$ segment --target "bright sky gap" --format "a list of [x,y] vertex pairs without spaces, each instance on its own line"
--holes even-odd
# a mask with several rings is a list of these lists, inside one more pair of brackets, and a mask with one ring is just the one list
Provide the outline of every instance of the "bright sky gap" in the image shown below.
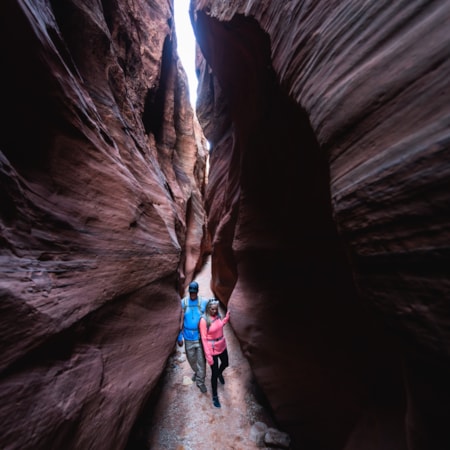
[[190,99],[191,104],[194,110],[195,110],[197,87],[198,84],[195,70],[195,38],[189,16],[189,6],[190,0],[174,0],[174,19],[177,38],[177,51],[188,78]]

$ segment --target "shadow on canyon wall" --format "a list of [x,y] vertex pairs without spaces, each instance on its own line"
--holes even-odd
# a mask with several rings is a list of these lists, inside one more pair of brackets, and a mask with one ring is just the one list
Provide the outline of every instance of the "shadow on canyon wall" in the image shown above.
[[[238,411],[249,385],[258,386],[266,401],[257,414],[267,410],[279,429],[288,433],[296,450],[447,450],[450,395],[448,276],[449,248],[449,143],[450,3],[442,1],[312,2],[272,2],[197,0],[191,2],[191,16],[199,47],[196,58],[199,87],[196,115],[189,104],[186,76],[178,58],[172,1],[58,1],[4,0],[0,7],[0,47],[2,51],[3,121],[0,136],[0,399],[1,447],[8,449],[121,449],[131,445],[130,435],[147,413],[148,400],[159,391],[178,406],[166,418],[181,430],[176,412],[205,411],[215,437],[225,445],[247,445],[251,415]],[[230,369],[230,383],[224,386],[224,408],[211,417],[209,398],[181,383],[186,373],[182,354],[174,351],[180,316],[179,299],[189,282],[202,272],[209,255],[211,262],[209,289],[230,312],[235,358],[241,349],[243,361]],[[219,426],[239,419],[238,432],[224,442]],[[186,404],[175,403],[175,392],[188,393]],[[166,414],[154,402],[155,414]],[[163,439],[156,431],[151,442]]]

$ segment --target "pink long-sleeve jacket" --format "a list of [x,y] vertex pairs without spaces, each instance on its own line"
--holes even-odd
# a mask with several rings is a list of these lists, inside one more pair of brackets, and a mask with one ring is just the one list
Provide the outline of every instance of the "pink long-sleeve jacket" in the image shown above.
[[209,365],[213,365],[213,356],[220,354],[226,349],[226,341],[223,332],[223,327],[229,322],[229,311],[228,311],[223,319],[219,318],[215,319],[211,324],[208,331],[205,319],[201,317],[199,324],[199,328],[204,351],[206,359]]

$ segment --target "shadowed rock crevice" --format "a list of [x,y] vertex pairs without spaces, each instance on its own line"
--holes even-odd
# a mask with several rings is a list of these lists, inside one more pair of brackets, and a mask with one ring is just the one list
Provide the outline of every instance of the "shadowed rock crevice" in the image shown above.
[[[0,144],[1,150],[14,165],[17,171],[21,173],[28,171],[41,171],[49,168],[50,149],[52,140],[55,134],[54,128],[62,124],[60,113],[62,105],[62,99],[53,98],[48,94],[57,88],[57,84],[52,76],[46,71],[42,49],[38,45],[23,13],[17,5],[12,5],[8,15],[1,15],[0,24],[6,34],[14,35],[20,29],[20,37],[14,46],[3,44],[2,49],[3,72],[2,77],[5,87],[2,101],[4,106],[8,105],[8,113],[2,118],[2,132],[0,136]],[[17,133],[18,126],[21,132]]]
[[146,97],[144,107],[144,111],[142,120],[147,134],[153,133],[156,141],[158,143],[162,140],[164,130],[163,126],[165,106],[167,86],[167,83],[170,78],[168,73],[171,69],[172,53],[173,53],[172,44],[169,38],[167,37],[164,42],[161,67],[160,82],[157,88],[149,91]]

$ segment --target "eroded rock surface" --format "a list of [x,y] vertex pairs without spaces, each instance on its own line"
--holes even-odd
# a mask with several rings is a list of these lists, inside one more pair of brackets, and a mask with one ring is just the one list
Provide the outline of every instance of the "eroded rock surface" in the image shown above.
[[422,450],[450,448],[448,431],[450,395],[449,324],[450,320],[448,271],[449,249],[449,138],[450,4],[443,1],[373,2],[196,0],[192,15],[201,53],[197,59],[202,81],[197,113],[212,148],[206,203],[212,246],[212,289],[231,309],[231,323],[280,425],[292,436],[298,449],[395,449]]
[[177,58],[172,2],[122,1],[115,2],[7,0],[0,5],[0,29],[2,53],[2,129],[0,139],[0,314],[1,320],[0,447],[4,449],[125,449],[131,428],[158,379],[173,348],[179,328],[179,295],[203,262],[205,218],[202,196],[206,177],[206,143],[188,101],[186,76]]
[[156,385],[174,345],[179,325],[179,294],[203,265],[205,254],[212,249],[212,291],[230,308],[232,325],[258,383],[266,395],[279,428],[290,435],[293,448],[313,450],[449,450],[450,401],[448,244],[449,240],[449,143],[450,4],[442,0],[397,2],[205,0],[193,1],[193,17],[199,45],[198,66],[202,84],[197,113],[212,148],[207,191],[205,142],[188,102],[186,79],[177,59],[171,2],[4,0],[0,7],[2,105],[4,110],[0,140],[0,304],[1,330],[0,393],[1,447],[11,449],[126,449],[130,432]]

